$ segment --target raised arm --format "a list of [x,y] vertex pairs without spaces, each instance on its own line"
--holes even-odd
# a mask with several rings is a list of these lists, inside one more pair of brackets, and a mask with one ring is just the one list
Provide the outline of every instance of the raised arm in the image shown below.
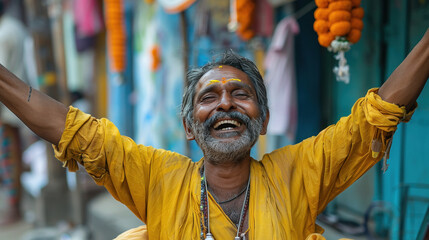
[[1,65],[0,66],[0,101],[16,115],[33,131],[42,138],[56,145],[58,144],[64,129],[66,116],[68,112],[68,107],[44,94],[32,88],[23,82]]
[[429,27],[428,29],[423,37],[399,66],[395,70],[388,79],[381,87],[378,93],[383,100],[402,106],[406,106],[407,110],[411,110],[429,77]]

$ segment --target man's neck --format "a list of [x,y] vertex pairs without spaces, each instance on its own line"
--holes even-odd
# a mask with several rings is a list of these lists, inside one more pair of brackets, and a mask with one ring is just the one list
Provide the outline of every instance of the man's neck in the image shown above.
[[[246,194],[240,194],[247,185],[250,173],[250,168],[251,158],[248,154],[247,157],[238,162],[215,164],[213,162],[205,160],[204,163],[204,167],[209,191],[219,204],[224,212],[235,225],[239,224],[241,216],[241,210],[245,201]],[[247,228],[247,220],[243,218],[245,228]]]
[[250,170],[250,160],[251,160],[250,156],[241,161],[232,163],[213,164],[209,161],[204,161],[205,173],[209,187],[218,198],[226,198],[239,192],[246,185],[249,178]]

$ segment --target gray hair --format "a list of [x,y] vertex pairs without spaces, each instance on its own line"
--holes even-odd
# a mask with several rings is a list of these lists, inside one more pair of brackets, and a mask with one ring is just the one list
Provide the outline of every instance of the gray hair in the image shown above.
[[196,86],[203,75],[212,69],[221,65],[225,65],[233,67],[242,71],[247,74],[253,85],[256,93],[261,119],[264,120],[268,112],[268,103],[266,89],[263,79],[256,65],[250,60],[237,54],[230,49],[221,55],[220,59],[208,63],[201,67],[189,70],[187,74],[187,85],[184,91],[181,109],[181,117],[185,120],[187,124],[191,125],[193,121],[193,111]]

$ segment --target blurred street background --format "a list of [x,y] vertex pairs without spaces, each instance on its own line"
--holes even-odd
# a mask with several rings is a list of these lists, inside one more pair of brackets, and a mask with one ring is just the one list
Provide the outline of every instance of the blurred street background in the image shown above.
[[[313,31],[315,2],[310,0],[181,0],[179,4],[164,0],[0,0],[0,62],[27,83],[67,105],[72,105],[98,118],[107,117],[118,127],[122,134],[133,138],[137,143],[178,152],[198,161],[203,155],[195,143],[186,141],[179,112],[183,89],[186,85],[186,72],[190,66],[201,66],[228,48],[255,61],[268,84],[280,83],[280,92],[273,87],[268,88],[271,118],[268,135],[262,136],[252,151],[255,158],[282,146],[296,143],[316,134],[349,113],[353,103],[371,88],[380,86],[423,35],[429,25],[429,0],[399,0],[361,1],[360,5],[365,12],[360,38],[345,55],[349,69],[349,75],[340,78],[332,71],[338,64],[334,53],[319,45],[317,32]],[[112,239],[124,231],[143,224],[124,206],[115,200],[81,169],[76,173],[68,173],[54,157],[52,146],[36,136],[1,106],[0,111],[0,239],[35,240],[48,239],[98,240]],[[382,172],[380,163],[332,202],[318,219],[318,223],[327,230],[324,236],[328,239],[420,239],[429,225],[429,177],[429,90],[426,86],[418,101],[419,106],[409,124],[401,124],[395,134],[387,173]],[[237,1],[245,4],[238,11],[238,20],[231,17],[231,4]]]

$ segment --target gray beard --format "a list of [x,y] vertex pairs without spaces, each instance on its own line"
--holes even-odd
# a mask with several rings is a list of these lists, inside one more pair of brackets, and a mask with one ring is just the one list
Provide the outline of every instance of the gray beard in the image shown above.
[[[233,163],[237,163],[241,161],[245,158],[250,155],[250,151],[252,147],[256,142],[262,129],[263,122],[261,118],[251,119],[247,116],[238,112],[218,112],[203,123],[196,121],[195,120],[192,129],[196,141],[202,150],[204,154],[205,159],[213,164]],[[221,139],[214,138],[210,133],[210,128],[219,118],[225,118],[238,119],[241,123],[246,125],[246,129],[237,140],[233,141],[225,142]],[[229,137],[236,136],[240,133],[231,132],[225,133],[223,137]]]

